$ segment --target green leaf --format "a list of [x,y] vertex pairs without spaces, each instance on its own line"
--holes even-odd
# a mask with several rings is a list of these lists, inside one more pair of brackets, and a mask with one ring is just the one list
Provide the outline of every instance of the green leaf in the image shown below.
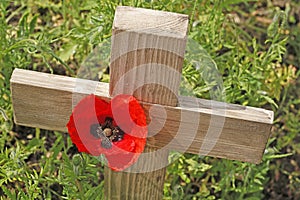
[[60,59],[64,61],[65,63],[73,54],[77,51],[75,51],[78,46],[78,45],[74,43],[75,44],[70,43],[70,44],[65,45],[61,51],[60,50],[58,57],[59,55]]
[[265,99],[266,101],[272,105],[274,105],[277,110],[278,108],[278,106],[273,99],[268,96],[262,95],[261,97]]
[[37,21],[38,17],[39,16],[35,15],[30,22],[29,27],[29,31],[30,33],[34,33],[34,31]]
[[277,159],[287,157],[293,155],[293,153],[289,153],[285,154],[280,154],[272,155],[268,155],[267,158],[272,159]]

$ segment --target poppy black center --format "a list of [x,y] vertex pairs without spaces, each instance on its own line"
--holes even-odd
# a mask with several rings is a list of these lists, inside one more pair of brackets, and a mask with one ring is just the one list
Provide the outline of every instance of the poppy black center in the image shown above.
[[108,143],[120,141],[123,139],[124,135],[124,131],[123,131],[117,126],[113,126],[113,119],[109,117],[108,117],[104,120],[106,121],[102,124],[92,124],[90,127],[90,132],[95,138],[100,139],[101,139],[102,142],[100,143],[102,144],[106,143],[107,145],[105,146],[112,146],[108,144]]

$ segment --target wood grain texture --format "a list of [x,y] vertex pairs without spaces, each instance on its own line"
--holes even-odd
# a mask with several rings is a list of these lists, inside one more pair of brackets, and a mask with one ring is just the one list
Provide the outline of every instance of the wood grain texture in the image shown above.
[[[273,120],[273,112],[263,109],[224,103],[213,101],[181,96],[179,99],[179,106],[175,107],[171,106],[162,106],[155,104],[141,102],[146,112],[148,123],[152,122],[155,124],[162,122],[163,127],[160,131],[154,126],[149,126],[149,132],[151,136],[148,140],[148,146],[159,148],[167,148],[171,150],[184,151],[190,153],[212,156],[255,163],[259,163],[269,136]],[[14,111],[14,119],[17,124],[67,132],[66,126],[73,107],[85,96],[92,93],[106,100],[110,100],[108,87],[108,83],[99,82],[48,74],[26,70],[15,69],[11,79],[11,85],[12,99]],[[207,153],[205,147],[215,143],[215,146]],[[213,138],[214,131],[221,131],[219,138]],[[155,112],[150,112],[153,107]],[[161,108],[156,111],[157,107]]]
[[139,8],[135,8],[120,6],[116,10],[113,26],[112,45],[111,51],[110,78],[110,92],[111,96],[122,93],[125,94],[133,94],[137,99],[145,102],[156,103],[163,105],[170,105],[175,106],[177,103],[177,97],[181,74],[187,37],[188,15],[177,14],[173,13]]
[[[169,151],[167,150],[156,152],[156,148],[146,147],[142,155],[148,154],[145,156],[141,156],[138,161],[132,166],[124,172],[116,172],[111,170],[107,167],[105,168],[106,194],[107,199],[114,199],[123,200],[125,199],[130,200],[132,199],[143,200],[162,199],[164,182],[166,170],[165,164],[168,159]],[[157,164],[161,166],[161,168],[157,168]],[[139,172],[139,170],[143,170],[145,172]]]
[[[185,15],[139,8],[123,7],[117,7],[113,25],[112,43],[110,73],[110,95],[113,96],[120,94],[129,94],[141,101],[163,105],[176,106],[178,102],[177,97],[181,76],[186,42],[188,22],[188,17]],[[147,146],[144,152],[137,162],[126,172],[113,173],[107,168],[105,185],[107,199],[162,199],[164,183],[165,168],[168,164],[168,149],[162,149],[159,151],[155,148]],[[156,134],[149,129],[149,134]],[[145,152],[153,152],[148,154]]]

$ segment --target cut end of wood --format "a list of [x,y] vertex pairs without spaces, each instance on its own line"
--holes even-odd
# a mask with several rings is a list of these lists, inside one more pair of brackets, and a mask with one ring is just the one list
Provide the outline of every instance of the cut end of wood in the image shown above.
[[186,38],[187,34],[188,22],[188,15],[180,14],[169,12],[147,9],[141,8],[137,8],[125,6],[118,6],[116,10],[115,15],[113,26],[113,30],[126,31],[130,31],[149,34],[154,34],[160,36],[172,37],[177,38]]

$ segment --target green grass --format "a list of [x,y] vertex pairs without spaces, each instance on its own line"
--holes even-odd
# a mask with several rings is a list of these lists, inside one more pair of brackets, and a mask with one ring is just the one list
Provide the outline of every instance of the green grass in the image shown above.
[[[212,98],[211,91],[217,91],[224,101],[245,105],[256,106],[275,110],[275,123],[272,134],[261,164],[257,165],[239,162],[187,154],[182,155],[168,167],[164,191],[164,199],[237,199],[300,198],[299,190],[300,184],[300,140],[299,136],[300,124],[300,112],[299,73],[300,38],[296,8],[300,7],[299,3],[293,1],[289,4],[280,5],[239,0],[223,1],[185,1],[181,0],[159,1],[143,0],[121,1],[100,1],[88,0],[84,1],[24,0],[12,1],[0,0],[0,7],[0,136],[0,199],[103,199],[103,166],[94,158],[85,154],[77,154],[67,134],[17,126],[13,121],[9,79],[14,68],[21,68],[70,76],[74,76],[83,64],[89,65],[85,60],[97,45],[101,45],[110,37],[114,12],[117,5],[127,5],[183,13],[190,16],[189,37],[200,44],[206,52],[198,57],[202,58],[201,64],[214,63],[209,66],[217,69],[222,77],[223,87],[218,89],[218,83],[206,77],[204,68],[197,69],[193,64],[185,62],[183,73],[183,82],[181,91],[202,98]],[[106,73],[87,78],[107,80]],[[100,68],[105,71],[106,66]]]

